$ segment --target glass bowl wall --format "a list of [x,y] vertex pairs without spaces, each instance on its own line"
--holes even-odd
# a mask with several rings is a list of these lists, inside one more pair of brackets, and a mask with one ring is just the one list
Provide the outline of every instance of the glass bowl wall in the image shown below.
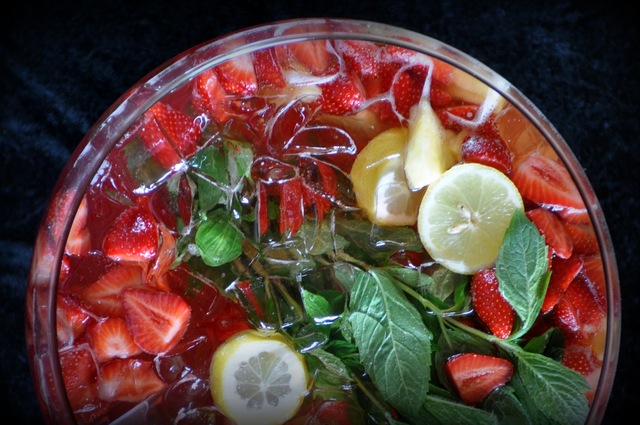
[[[588,421],[595,424],[600,422],[604,414],[615,374],[620,334],[620,294],[614,253],[604,216],[587,177],[567,144],[543,115],[523,94],[486,66],[454,48],[432,38],[403,29],[378,23],[353,20],[327,19],[307,19],[279,22],[255,27],[233,33],[195,47],[185,52],[156,69],[117,100],[94,125],[71,156],[55,186],[51,199],[62,193],[73,193],[63,210],[50,205],[37,235],[28,287],[26,308],[28,355],[38,397],[47,421],[52,424],[75,423],[67,398],[60,369],[56,335],[56,298],[61,261],[66,240],[76,211],[84,193],[103,161],[114,146],[134,123],[154,104],[170,95],[202,72],[228,60],[257,50],[312,39],[356,39],[396,45],[423,53],[453,65],[485,83],[518,109],[535,127],[548,142],[568,169],[584,199],[596,232],[601,251],[607,285],[607,327],[606,346],[600,380]],[[53,221],[62,224],[53,232]],[[282,31],[286,28],[297,31]]]

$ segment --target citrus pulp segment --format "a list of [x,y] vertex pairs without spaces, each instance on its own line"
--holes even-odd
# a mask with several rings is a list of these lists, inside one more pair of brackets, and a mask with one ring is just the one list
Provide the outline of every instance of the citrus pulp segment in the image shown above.
[[350,175],[358,205],[373,224],[388,226],[415,225],[422,192],[412,191],[409,187],[404,174],[405,152],[407,137],[407,130],[399,127],[382,132],[368,143],[357,156],[352,167]]
[[267,425],[284,423],[296,414],[308,390],[308,374],[304,359],[279,333],[267,336],[255,330],[241,331],[223,343],[213,355],[210,370],[210,386],[214,401],[223,414],[240,425],[262,424]]
[[516,187],[506,175],[492,167],[471,163],[463,163],[451,168],[429,186],[420,206],[418,218],[418,229],[422,243],[433,259],[453,271],[462,274],[472,274],[483,268],[493,266],[512,216],[516,209],[523,210],[523,201]]

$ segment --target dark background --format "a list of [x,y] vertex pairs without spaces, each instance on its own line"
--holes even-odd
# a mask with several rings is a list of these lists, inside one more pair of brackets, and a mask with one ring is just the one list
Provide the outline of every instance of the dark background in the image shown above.
[[544,113],[564,137],[587,172],[606,216],[619,264],[622,299],[622,339],[618,371],[604,423],[611,424],[622,422],[622,413],[632,411],[640,397],[637,360],[640,356],[640,283],[633,267],[638,263],[640,155],[636,152],[640,140],[638,15],[615,1],[365,1],[246,1],[109,1],[29,1],[0,12],[0,284],[0,416],[18,418],[17,423],[37,424],[42,421],[30,379],[24,340],[24,295],[33,242],[44,204],[64,164],[87,130],[120,95],[150,71],[183,50],[233,30],[270,21],[298,17],[342,17],[384,22],[431,36],[472,55],[510,81]]

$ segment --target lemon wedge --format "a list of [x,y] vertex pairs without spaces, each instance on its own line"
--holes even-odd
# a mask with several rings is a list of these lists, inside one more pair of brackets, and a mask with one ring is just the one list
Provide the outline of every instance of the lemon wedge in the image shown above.
[[372,223],[383,226],[394,226],[413,225],[416,221],[421,198],[424,192],[414,192],[409,187],[404,172],[407,139],[408,131],[404,128],[398,127],[386,130],[375,137],[359,152],[353,164],[350,175],[357,203]]
[[257,424],[272,425],[284,423],[297,413],[308,390],[308,371],[303,358],[280,334],[264,335],[254,329],[240,332],[223,343],[214,353],[210,368],[210,387],[214,402],[222,413],[239,425],[253,425]]
[[448,148],[446,142],[446,132],[435,112],[434,112],[428,99],[422,99],[412,111],[409,123],[409,130],[404,169],[409,188],[413,190],[418,190],[430,184],[455,163],[455,159]]
[[523,210],[523,201],[517,188],[506,175],[494,168],[474,163],[465,163],[453,166],[429,186],[420,205],[418,219],[418,231],[423,245],[433,259],[454,272],[465,274],[472,274],[483,268],[493,266],[512,216],[516,209]]

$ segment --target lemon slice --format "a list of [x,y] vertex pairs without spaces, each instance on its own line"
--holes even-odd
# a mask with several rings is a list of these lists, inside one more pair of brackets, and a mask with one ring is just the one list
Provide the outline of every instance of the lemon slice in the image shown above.
[[384,226],[394,226],[413,225],[416,221],[421,197],[424,192],[413,192],[409,187],[404,172],[406,150],[407,132],[405,128],[398,127],[387,130],[374,137],[358,154],[353,164],[350,175],[357,203],[372,223]]
[[296,414],[308,390],[308,373],[303,357],[279,334],[267,336],[255,330],[241,331],[223,343],[213,355],[210,370],[210,388],[215,403],[222,413],[240,425],[249,425],[262,424],[267,425],[284,423]]
[[472,274],[481,269],[492,266],[496,259],[512,216],[516,209],[523,210],[523,201],[517,188],[505,174],[491,167],[473,163],[466,163],[453,166],[429,186],[420,205],[418,220],[418,230],[423,245],[432,258],[454,272],[465,274]]
[[423,99],[414,107],[409,124],[409,129],[406,158],[404,169],[410,189],[417,190],[427,186],[453,165],[455,161],[447,146],[446,139],[447,134],[437,115],[432,108],[428,99]]

